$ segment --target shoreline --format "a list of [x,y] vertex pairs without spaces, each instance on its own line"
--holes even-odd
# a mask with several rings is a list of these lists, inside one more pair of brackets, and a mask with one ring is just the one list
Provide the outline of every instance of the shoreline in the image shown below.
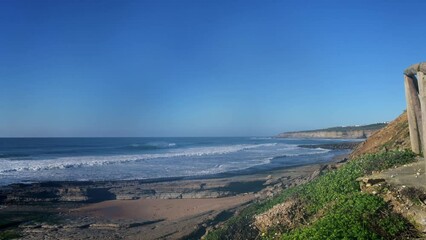
[[[132,197],[121,196],[119,191],[114,191],[109,194],[104,189],[114,189],[133,186],[145,186],[153,188],[160,186],[176,185],[185,185],[188,183],[209,182],[216,183],[209,186],[205,184],[199,189],[204,190],[214,190],[222,193],[215,196],[197,196],[200,197],[220,197],[249,192],[257,192],[264,188],[263,184],[261,179],[269,175],[301,168],[318,165],[325,165],[342,162],[346,160],[350,153],[341,151],[343,153],[337,154],[327,161],[296,164],[284,166],[257,166],[246,169],[207,175],[157,178],[147,179],[119,180],[83,181],[47,181],[28,183],[13,183],[8,185],[0,186],[0,204],[34,202],[74,202],[91,203],[117,199],[160,198],[192,198],[184,195],[180,197],[171,195],[165,196],[160,195],[155,197],[151,196],[153,192],[147,191],[142,191],[142,194]],[[51,190],[64,189],[60,194],[64,195],[55,197]],[[231,183],[233,179],[241,184],[220,184],[225,179]],[[17,195],[9,201],[4,197],[11,194]],[[191,191],[198,190],[193,185]],[[31,192],[35,197],[28,196]],[[99,189],[94,192],[89,189]],[[310,144],[305,146],[310,149]],[[76,191],[79,187],[82,191]],[[45,194],[37,194],[42,191]],[[83,197],[84,194],[91,196]],[[246,187],[244,183],[249,183]],[[111,197],[111,193],[116,195]],[[342,151],[342,148],[337,149]],[[137,190],[142,190],[138,187]]]
[[[53,178],[46,177],[38,178],[39,177],[29,175],[24,178],[13,178],[6,174],[4,176],[5,178],[0,183],[0,188],[2,188],[13,185],[28,185],[44,183],[70,183],[79,182],[83,184],[91,184],[95,182],[128,181],[139,181],[144,183],[159,182],[182,180],[183,179],[188,180],[195,179],[220,178],[238,175],[255,174],[259,172],[269,171],[289,167],[294,167],[306,165],[314,163],[309,159],[315,159],[315,162],[321,162],[325,163],[329,161],[330,156],[326,157],[316,158],[308,157],[309,153],[307,154],[300,154],[298,161],[288,161],[284,159],[288,157],[293,158],[293,154],[287,155],[286,154],[273,156],[266,158],[261,162],[251,166],[238,166],[233,169],[225,169],[218,171],[205,172],[201,174],[196,172],[180,173],[169,175],[145,176],[150,178],[144,178],[144,175],[132,177],[107,175],[101,178],[97,177],[81,177],[58,178],[53,175]],[[340,154],[339,151],[348,151],[353,148],[346,146],[353,146],[346,139],[344,142],[325,144],[312,145],[308,144],[299,144],[294,146],[307,149],[319,148],[331,151],[331,154]],[[351,140],[352,144],[356,144],[358,143]],[[24,172],[22,176],[27,176]],[[18,170],[16,174],[20,174]]]
[[[301,167],[314,164],[326,164],[333,161],[333,159],[342,155],[350,156],[351,151],[360,143],[356,142],[350,143],[342,143],[326,144],[310,145],[306,144],[298,145],[298,147],[307,148],[321,148],[331,150],[341,151],[342,152],[337,154],[327,161],[319,162],[312,162],[288,165],[281,165],[271,166],[274,164],[270,163],[257,165],[248,168],[224,172],[202,175],[181,176],[171,177],[163,177],[144,179],[135,179],[101,180],[70,180],[58,181],[54,180],[50,181],[46,181],[32,182],[32,181],[12,183],[3,185],[0,185],[0,194],[2,189],[12,187],[21,187],[33,185],[50,185],[54,186],[63,184],[78,185],[104,184],[114,182],[133,182],[137,181],[141,184],[156,183],[177,181],[184,180],[202,180],[224,178],[239,176],[250,175],[290,168]],[[273,160],[282,157],[274,157]],[[1,197],[0,202],[1,204]]]
[[[237,211],[254,201],[258,201],[276,195],[284,189],[298,185],[312,180],[324,170],[333,168],[347,158],[348,154],[341,156],[336,156],[328,162],[307,164],[300,166],[284,167],[263,171],[234,174],[228,174],[212,177],[180,178],[149,180],[96,181],[82,182],[77,181],[65,182],[48,182],[29,184],[16,184],[0,187],[0,218],[7,219],[11,216],[16,216],[8,222],[0,223],[0,230],[16,229],[23,234],[23,239],[36,239],[42,236],[48,236],[59,239],[71,236],[78,238],[115,239],[138,239],[139,234],[143,234],[144,239],[155,239],[159,238],[172,239],[184,238],[190,236],[202,236],[206,229],[230,217]],[[49,219],[50,223],[36,220],[42,218]]]

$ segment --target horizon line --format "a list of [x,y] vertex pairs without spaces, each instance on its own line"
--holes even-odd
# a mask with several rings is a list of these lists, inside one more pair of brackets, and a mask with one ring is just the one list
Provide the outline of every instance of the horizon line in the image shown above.
[[0,136],[0,140],[2,138],[227,138],[246,137],[275,137],[273,136],[258,136],[260,135],[254,136],[255,135],[251,136]]

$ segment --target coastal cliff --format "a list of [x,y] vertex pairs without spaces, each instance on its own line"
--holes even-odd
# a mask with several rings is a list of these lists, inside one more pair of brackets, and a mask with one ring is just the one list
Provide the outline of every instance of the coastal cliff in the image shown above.
[[341,138],[350,139],[358,139],[367,138],[371,136],[375,132],[380,129],[381,129],[387,125],[387,123],[378,123],[374,124],[359,126],[336,127],[324,129],[312,130],[305,131],[285,132],[277,135],[276,137],[281,138],[330,138],[343,139]]
[[400,115],[400,116],[390,123],[385,127],[376,132],[365,141],[363,142],[351,153],[350,158],[355,158],[367,153],[374,153],[384,151],[395,150],[399,150],[410,149],[410,142],[408,125],[408,121],[406,112]]

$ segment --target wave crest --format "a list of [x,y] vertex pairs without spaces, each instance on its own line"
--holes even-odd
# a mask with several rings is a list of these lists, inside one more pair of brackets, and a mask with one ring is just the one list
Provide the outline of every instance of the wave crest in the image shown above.
[[260,144],[252,145],[246,144],[212,147],[202,147],[171,150],[165,153],[147,154],[122,155],[106,156],[90,156],[68,157],[62,157],[53,159],[35,160],[19,160],[19,161],[7,159],[1,160],[0,173],[5,173],[19,171],[34,171],[56,169],[61,169],[82,167],[89,166],[98,166],[108,164],[122,163],[147,160],[151,159],[166,158],[189,157],[196,157],[210,155],[215,155],[228,154],[254,148],[262,147],[275,146],[277,143],[272,143],[268,144]]

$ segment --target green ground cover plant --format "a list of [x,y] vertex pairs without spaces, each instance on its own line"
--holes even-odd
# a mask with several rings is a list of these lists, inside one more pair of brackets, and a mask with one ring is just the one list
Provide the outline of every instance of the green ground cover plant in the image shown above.
[[[327,172],[311,182],[283,191],[279,196],[265,201],[253,204],[229,220],[220,228],[209,233],[206,239],[252,239],[256,238],[273,239],[394,239],[406,237],[410,234],[412,229],[408,221],[393,212],[388,205],[381,198],[361,192],[357,178],[370,174],[374,171],[379,171],[409,163],[415,161],[415,154],[410,151],[392,151],[373,154],[367,154],[352,160],[336,170]],[[252,227],[254,215],[264,212],[276,205],[285,201],[290,198],[299,198],[304,204],[308,224],[286,232],[278,225],[266,233],[261,233]]]

